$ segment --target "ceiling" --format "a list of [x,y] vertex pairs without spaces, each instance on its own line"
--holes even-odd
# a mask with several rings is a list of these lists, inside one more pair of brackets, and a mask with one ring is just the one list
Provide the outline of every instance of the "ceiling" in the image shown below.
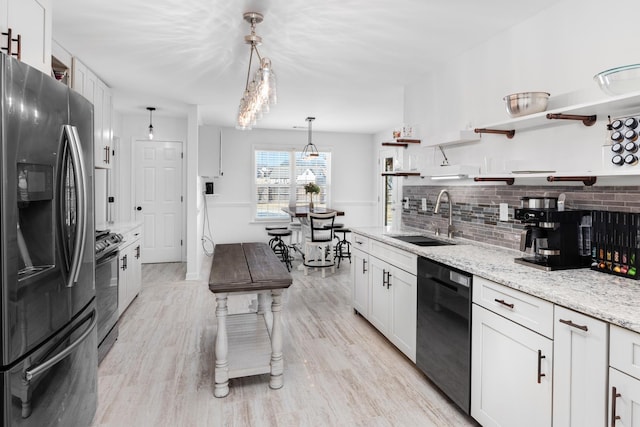
[[284,129],[305,125],[306,116],[315,116],[314,130],[325,131],[373,133],[402,124],[403,86],[419,79],[436,66],[551,6],[556,0],[156,0],[53,0],[53,37],[61,46],[80,59],[114,90],[114,105],[117,112],[146,114],[146,106],[158,107],[156,115],[185,116],[189,104],[198,104],[204,124],[232,127],[245,85],[250,47],[244,43],[244,36],[250,33],[249,25],[242,18],[243,12],[256,11],[264,14],[264,21],[257,26],[256,33],[264,39],[259,54],[271,58],[278,81],[278,102],[255,128]]

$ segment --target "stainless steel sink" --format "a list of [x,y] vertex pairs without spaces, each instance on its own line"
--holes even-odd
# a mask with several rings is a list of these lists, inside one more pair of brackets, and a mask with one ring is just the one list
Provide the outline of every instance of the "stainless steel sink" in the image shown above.
[[388,236],[395,239],[419,246],[437,246],[454,245],[454,243],[444,241],[435,239],[429,237],[417,235],[411,236]]

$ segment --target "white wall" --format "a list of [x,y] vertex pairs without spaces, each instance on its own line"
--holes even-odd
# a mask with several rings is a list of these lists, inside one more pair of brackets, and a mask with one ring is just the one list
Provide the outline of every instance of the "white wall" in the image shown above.
[[[252,195],[252,180],[253,148],[255,144],[302,148],[307,142],[307,133],[300,131],[282,131],[255,129],[247,132],[223,127],[222,132],[221,167],[220,176],[214,179],[216,196],[207,196],[207,209],[215,243],[223,243],[257,241],[267,241],[263,222],[254,222],[251,209]],[[332,149],[332,181],[331,206],[345,211],[345,216],[339,220],[347,225],[374,225],[376,186],[375,176],[376,162],[371,135],[338,133],[329,133],[313,130],[314,143],[321,149]],[[217,150],[202,146],[215,143],[215,140],[205,139],[200,141],[201,153],[209,153],[200,157],[200,162],[218,164]],[[215,134],[215,130],[211,132],[204,131],[201,127],[200,134]]]
[[[633,25],[611,25],[613,16],[634,16],[640,12],[640,4],[635,0],[590,1],[566,0],[455,58],[405,90],[405,122],[415,125],[423,141],[444,141],[443,135],[467,128],[481,127],[508,119],[502,99],[506,94],[529,91],[545,91],[551,93],[549,109],[607,98],[592,79],[594,75],[606,69],[637,62],[629,47],[638,36]],[[606,117],[599,115],[597,124],[588,128],[576,121],[546,129],[518,132],[512,140],[503,136],[484,134],[478,143],[444,147],[451,163],[476,165],[485,170],[485,157],[492,163],[490,172],[509,171],[515,169],[572,171],[601,169]],[[411,148],[407,152],[419,153],[424,163],[440,162],[442,157],[436,148]],[[635,186],[638,178],[630,178]]]

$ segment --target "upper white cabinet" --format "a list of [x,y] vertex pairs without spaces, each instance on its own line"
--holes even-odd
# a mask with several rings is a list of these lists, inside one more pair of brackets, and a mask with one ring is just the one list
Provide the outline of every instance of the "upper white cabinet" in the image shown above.
[[112,116],[113,112],[112,101],[112,95],[109,87],[102,81],[87,67],[81,61],[74,57],[72,63],[72,88],[89,100],[94,106],[94,166],[97,168],[104,168],[111,169],[113,165],[113,160],[114,150],[113,145]]
[[[9,53],[10,47],[12,55],[20,53],[20,60],[40,70],[47,75],[51,75],[52,6],[50,0],[0,0],[0,29],[2,33],[2,38],[0,44],[4,53]],[[12,40],[8,40],[10,31]]]

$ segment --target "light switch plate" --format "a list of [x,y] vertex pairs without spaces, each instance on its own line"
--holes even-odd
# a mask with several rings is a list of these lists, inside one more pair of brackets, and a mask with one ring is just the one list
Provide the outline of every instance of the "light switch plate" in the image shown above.
[[500,206],[499,216],[499,220],[502,221],[507,221],[509,220],[508,211],[508,204],[506,203],[500,203],[499,208]]

